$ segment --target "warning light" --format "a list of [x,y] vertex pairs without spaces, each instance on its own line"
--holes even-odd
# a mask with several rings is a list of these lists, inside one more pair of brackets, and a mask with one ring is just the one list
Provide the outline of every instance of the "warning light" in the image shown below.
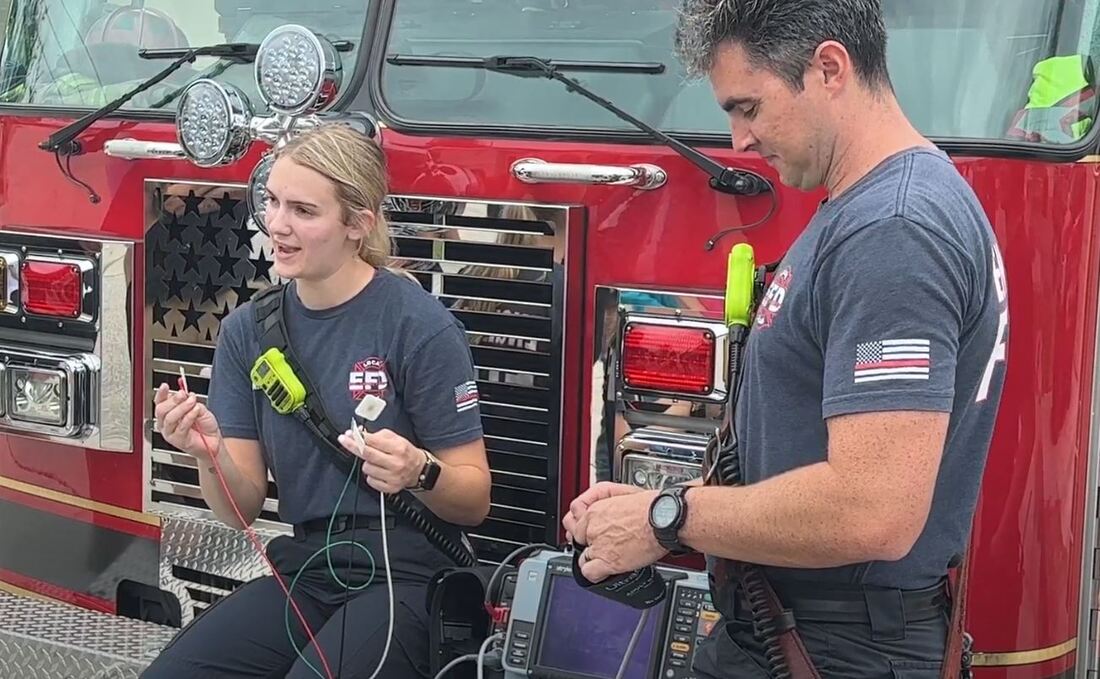
[[714,389],[717,344],[714,332],[710,328],[630,322],[624,328],[621,354],[623,381],[628,388],[691,395],[707,395]]
[[29,258],[23,261],[20,271],[20,284],[23,308],[29,314],[59,318],[78,319],[84,312],[84,294],[83,275],[84,271],[91,268],[90,262],[71,260],[46,260]]

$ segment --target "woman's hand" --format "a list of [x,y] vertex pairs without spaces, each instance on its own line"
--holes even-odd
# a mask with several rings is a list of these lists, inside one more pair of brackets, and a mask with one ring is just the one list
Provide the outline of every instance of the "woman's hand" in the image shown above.
[[393,494],[416,486],[421,472],[427,460],[425,452],[401,436],[387,429],[374,433],[363,432],[364,445],[360,446],[351,430],[347,430],[338,440],[350,452],[363,460],[362,471],[368,478],[368,485],[381,492]]
[[166,384],[162,384],[156,391],[154,396],[156,421],[161,435],[176,448],[202,461],[209,461],[212,456],[216,454],[220,444],[220,431],[215,417],[197,398],[194,394],[185,394],[181,392],[171,392]]

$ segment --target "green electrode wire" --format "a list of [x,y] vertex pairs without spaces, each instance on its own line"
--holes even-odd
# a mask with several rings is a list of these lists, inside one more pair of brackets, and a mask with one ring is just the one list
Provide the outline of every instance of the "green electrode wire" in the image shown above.
[[[305,656],[294,640],[290,623],[290,598],[299,579],[310,563],[323,553],[326,557],[327,564],[331,575],[335,582],[349,591],[361,591],[371,584],[376,572],[376,565],[373,555],[367,547],[353,540],[348,540],[332,543],[332,531],[339,508],[351,482],[358,471],[358,465],[352,465],[352,469],[338,498],[331,516],[326,534],[326,545],[312,554],[295,576],[289,586],[287,601],[284,607],[284,619],[288,638],[298,657],[321,679],[326,679],[324,674],[311,663]],[[363,551],[370,558],[371,572],[366,582],[357,586],[352,586],[348,583],[343,581],[336,572],[331,559],[331,549],[343,545],[351,545]],[[336,667],[337,676],[340,668]]]

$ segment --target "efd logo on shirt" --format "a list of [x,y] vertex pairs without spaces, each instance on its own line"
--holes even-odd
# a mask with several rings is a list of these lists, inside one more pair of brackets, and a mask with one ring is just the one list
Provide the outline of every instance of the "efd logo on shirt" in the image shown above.
[[362,400],[368,393],[379,397],[383,396],[389,385],[389,379],[384,360],[377,357],[371,357],[356,363],[349,374],[349,390],[356,401]]
[[792,280],[792,273],[790,267],[786,267],[775,276],[765,295],[759,304],[755,318],[755,325],[762,328],[771,328],[783,304]]

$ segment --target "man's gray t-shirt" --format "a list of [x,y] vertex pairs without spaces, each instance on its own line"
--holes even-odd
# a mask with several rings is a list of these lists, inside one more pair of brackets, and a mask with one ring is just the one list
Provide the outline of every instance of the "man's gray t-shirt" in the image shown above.
[[953,556],[964,553],[1002,390],[1007,349],[1007,294],[1003,264],[992,229],[978,200],[946,155],[933,148],[902,151],[886,160],[835,200],[826,202],[781,261],[759,307],[748,343],[736,419],[744,478],[752,483],[828,459],[827,419],[853,413],[904,410],[950,412],[947,439],[928,522],[912,551],[898,562],[874,562],[828,569],[767,568],[770,577],[913,588],[929,587],[943,577]]
[[[364,424],[372,431],[390,429],[418,446],[436,452],[478,440],[483,434],[471,352],[461,323],[419,285],[381,268],[367,286],[348,302],[325,310],[310,310],[300,302],[293,282],[287,292],[285,314],[289,341],[306,374],[318,391],[331,421],[342,432],[350,427],[356,405],[368,393],[385,399],[386,407],[376,422]],[[263,393],[252,389],[249,372],[262,351],[250,301],[232,312],[222,324],[212,369],[209,404],[225,437],[258,440],[278,488],[280,519],[291,524],[329,518],[348,478],[305,425],[292,416],[277,414]],[[356,504],[354,481],[343,499],[338,514],[379,515],[378,494],[363,490]],[[407,533],[404,552],[414,552],[430,544],[399,524],[395,537]],[[456,539],[459,528],[438,521]],[[402,542],[391,535],[391,550],[402,548]]]

